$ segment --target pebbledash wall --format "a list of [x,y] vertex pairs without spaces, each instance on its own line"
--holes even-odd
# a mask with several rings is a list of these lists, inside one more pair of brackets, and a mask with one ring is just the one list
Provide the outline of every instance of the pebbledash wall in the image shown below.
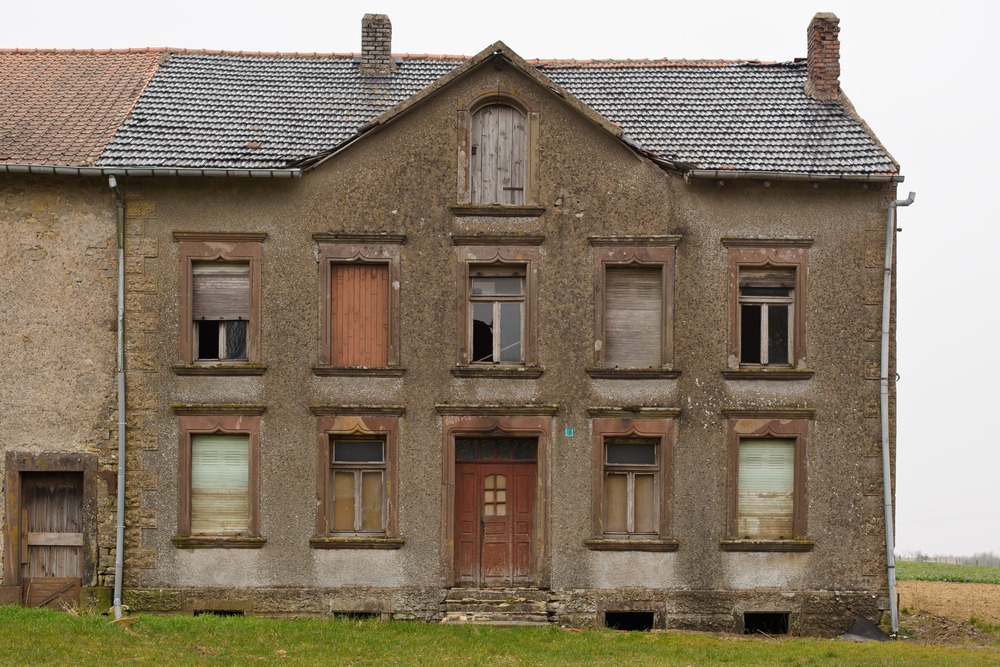
[[[6,174],[0,177],[0,232],[5,240],[0,246],[0,355],[4,362],[4,378],[0,385],[0,449],[7,474],[0,506],[6,529],[1,533],[4,574],[0,603],[20,603],[21,595],[18,540],[19,510],[15,488],[19,473],[37,471],[72,471],[84,474],[83,555],[82,601],[84,605],[109,605],[108,586],[113,585],[113,552],[115,540],[116,440],[115,338],[117,257],[113,197],[102,179],[19,176]],[[141,257],[129,257],[128,264],[133,273],[141,270]]]
[[[662,171],[515,69],[483,66],[445,87],[300,179],[126,178],[128,446],[125,603],[132,610],[179,613],[218,608],[273,616],[369,611],[396,618],[438,620],[446,590],[453,584],[450,525],[454,511],[446,430],[457,418],[533,418],[544,425],[536,524],[537,585],[551,590],[550,611],[558,622],[582,626],[602,623],[604,611],[653,611],[660,627],[739,630],[744,611],[788,611],[792,633],[831,634],[845,630],[857,613],[873,618],[887,606],[878,419],[879,324],[885,211],[896,186],[840,182],[686,181]],[[654,237],[675,249],[672,370],[658,377],[624,379],[586,372],[595,364],[595,262],[603,238]],[[248,375],[188,374],[181,350],[182,243],[236,231],[260,239],[259,365]],[[399,368],[397,376],[340,376],[321,373],[321,244],[330,239],[380,239],[399,244]],[[326,414],[389,414],[398,420],[395,548],[321,548],[317,541],[318,422]],[[249,412],[259,421],[259,537],[253,548],[196,544],[178,537],[181,421],[186,414]],[[742,240],[781,241],[808,256],[804,359],[797,379],[746,379],[729,371],[730,255]],[[673,423],[667,491],[668,530],[658,551],[600,549],[593,529],[594,419],[641,419],[651,415]],[[543,212],[511,218],[457,212],[457,112],[482,90],[511,91],[537,105],[537,202]],[[494,246],[515,247],[536,258],[535,372],[523,377],[494,377],[456,371],[462,327],[459,267],[465,252]],[[729,539],[727,505],[732,484],[730,425],[761,416],[807,428],[801,509],[806,532],[795,550],[770,551]],[[92,403],[53,417],[31,446],[63,439],[69,446],[95,452],[109,443],[113,335],[96,331],[76,344],[95,363],[93,372],[68,358],[64,372],[107,390],[85,394]],[[111,316],[111,278],[97,271],[86,290],[65,281],[52,285],[54,299],[86,298]],[[108,253],[114,223],[101,219],[102,233],[78,242],[80,252]],[[102,541],[113,513],[105,502],[101,515]],[[48,382],[39,382],[31,401],[41,401]],[[47,349],[37,353],[67,359],[67,352]],[[46,241],[48,253],[64,248]]]

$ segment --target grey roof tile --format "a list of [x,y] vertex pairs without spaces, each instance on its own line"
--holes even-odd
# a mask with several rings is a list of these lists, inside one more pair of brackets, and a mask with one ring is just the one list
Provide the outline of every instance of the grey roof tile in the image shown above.
[[[161,66],[98,161],[101,166],[139,166],[253,168],[287,168],[331,150],[355,136],[359,128],[465,62],[460,58],[402,57],[395,75],[378,77],[362,76],[351,56],[299,56],[192,53],[175,53]],[[898,166],[839,103],[813,100],[805,94],[806,64],[724,63],[688,66],[660,61],[617,63],[535,63],[538,70],[620,127],[631,140],[660,158],[706,169],[846,174],[895,173]]]

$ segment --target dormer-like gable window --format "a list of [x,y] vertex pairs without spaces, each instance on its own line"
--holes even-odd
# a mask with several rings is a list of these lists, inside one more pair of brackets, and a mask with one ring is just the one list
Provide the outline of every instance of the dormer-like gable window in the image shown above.
[[505,209],[508,216],[513,209],[520,215],[537,215],[538,193],[538,135],[539,115],[537,103],[513,90],[496,90],[476,96],[458,109],[458,214],[478,214],[480,208]]
[[518,108],[505,104],[488,104],[473,112],[470,142],[470,171],[471,203],[480,204],[523,205],[525,201],[527,138],[527,125],[525,116]]

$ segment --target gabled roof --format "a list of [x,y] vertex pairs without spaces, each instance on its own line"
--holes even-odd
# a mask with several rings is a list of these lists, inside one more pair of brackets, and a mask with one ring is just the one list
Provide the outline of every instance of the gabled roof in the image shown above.
[[12,50],[0,52],[0,98],[3,102],[3,110],[0,114],[0,163],[22,164],[26,163],[81,166],[94,164],[156,70],[163,53],[152,51],[39,51]]
[[[101,153],[96,165],[109,168],[150,167],[209,169],[287,169],[307,165],[358,137],[370,122],[410,106],[428,86],[477,63],[497,49],[540,82],[551,82],[590,108],[581,110],[606,127],[619,127],[623,137],[657,160],[685,170],[709,170],[860,177],[898,174],[898,167],[844,100],[818,101],[805,94],[806,63],[652,61],[523,61],[499,42],[473,58],[440,56],[398,56],[396,72],[386,75],[361,75],[357,56],[168,51],[161,54],[162,62]],[[108,91],[81,86],[72,100],[60,101],[61,87],[49,77],[39,82],[49,103],[11,120],[5,110],[0,127],[41,126],[72,114],[89,119]],[[93,164],[94,148],[88,154],[51,151],[42,137],[8,162],[75,165]],[[149,67],[150,52],[93,52],[93,57],[134,59],[127,72]],[[111,65],[94,62],[72,76],[86,81]],[[67,51],[39,53],[57,62],[68,57]],[[9,71],[3,61],[14,52],[0,52],[0,74]]]

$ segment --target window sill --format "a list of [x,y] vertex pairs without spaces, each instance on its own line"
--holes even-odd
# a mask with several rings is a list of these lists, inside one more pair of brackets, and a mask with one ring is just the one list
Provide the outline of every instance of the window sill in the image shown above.
[[338,366],[318,365],[313,367],[313,371],[316,376],[325,377],[399,377],[403,375],[406,369],[402,367],[350,367]]
[[540,377],[545,369],[536,366],[530,367],[523,366],[485,365],[483,366],[460,366],[452,369],[452,376],[460,378],[477,378],[532,379]]
[[792,380],[806,380],[813,377],[815,371],[808,369],[784,368],[742,368],[738,369],[728,369],[722,371],[722,376],[727,379],[734,380],[779,380],[783,381]]
[[653,552],[674,552],[678,550],[679,542],[674,539],[627,539],[605,538],[597,538],[584,541],[584,545],[589,549],[595,551],[630,551]]
[[586,372],[591,378],[598,379],[672,379],[680,377],[681,371],[672,369],[660,368],[648,368],[586,367]]
[[260,537],[236,536],[175,536],[171,540],[175,547],[186,549],[218,548],[225,549],[260,549],[266,544],[266,538]]
[[310,538],[310,547],[318,549],[370,549],[391,550],[400,549],[406,541],[402,538],[393,538],[381,536],[363,537],[358,536],[340,537],[321,537],[317,536]]
[[460,217],[478,216],[501,217],[539,217],[545,212],[545,207],[526,205],[509,205],[495,204],[491,205],[479,204],[458,204],[450,206],[453,214]]
[[265,364],[245,362],[232,363],[218,362],[211,363],[174,364],[170,367],[176,375],[187,376],[259,376],[264,374],[267,368]]
[[760,539],[730,539],[721,541],[720,547],[723,551],[738,552],[808,552],[814,549],[815,541],[807,539],[793,539],[789,540],[781,539],[776,540]]

